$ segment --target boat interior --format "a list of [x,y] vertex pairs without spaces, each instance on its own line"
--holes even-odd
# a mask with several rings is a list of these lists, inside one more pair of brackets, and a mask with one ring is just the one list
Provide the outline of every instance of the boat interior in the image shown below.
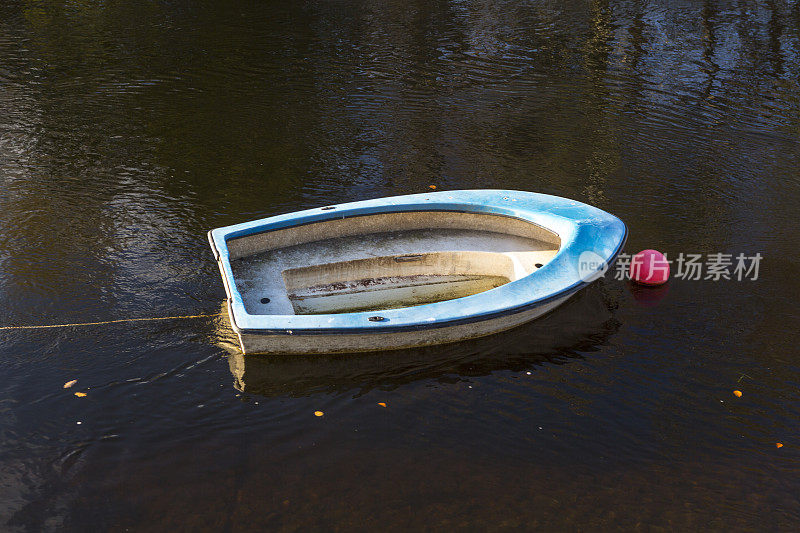
[[560,247],[559,235],[542,227],[520,219],[498,215],[444,211],[385,213],[340,218],[256,233],[227,241],[235,283],[248,313],[255,315],[275,315],[340,313],[401,308],[460,298],[489,290],[529,275],[552,259]]

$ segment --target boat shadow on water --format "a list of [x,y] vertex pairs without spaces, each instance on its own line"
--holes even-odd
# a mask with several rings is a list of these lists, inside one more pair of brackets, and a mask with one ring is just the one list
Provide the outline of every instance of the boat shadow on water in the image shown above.
[[601,280],[575,295],[563,305],[537,320],[498,334],[457,343],[411,349],[351,354],[311,355],[243,355],[239,349],[235,333],[231,329],[226,314],[218,322],[213,341],[228,353],[228,360],[236,390],[250,394],[270,397],[281,396],[299,397],[322,393],[339,393],[351,391],[357,396],[375,389],[390,390],[420,380],[434,380],[442,382],[454,382],[499,371],[520,371],[544,364],[564,364],[584,357],[586,353],[598,350],[621,326],[614,314],[618,299],[612,288]]

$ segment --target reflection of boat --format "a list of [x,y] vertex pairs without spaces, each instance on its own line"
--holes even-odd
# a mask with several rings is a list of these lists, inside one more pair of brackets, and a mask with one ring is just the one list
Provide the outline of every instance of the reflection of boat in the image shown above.
[[297,354],[357,352],[431,345],[484,336],[520,325],[557,307],[591,280],[581,268],[586,252],[595,271],[611,263],[625,241],[626,228],[618,218],[588,205],[558,197],[518,191],[475,190],[429,193],[364,201],[297,212],[213,230],[208,235],[220,268],[229,301],[229,314],[243,352],[293,353]]
[[536,321],[496,335],[446,345],[364,354],[295,355],[290,357],[279,355],[244,355],[232,346],[236,335],[222,322],[217,333],[218,343],[229,352],[228,360],[236,389],[251,394],[270,396],[304,396],[318,393],[354,391],[359,394],[375,388],[393,388],[419,380],[454,379],[483,375],[502,370],[520,371],[547,362],[563,362],[580,356],[579,352],[593,351],[618,329],[619,324],[612,314],[613,305],[599,285],[595,284],[578,294],[562,307]]

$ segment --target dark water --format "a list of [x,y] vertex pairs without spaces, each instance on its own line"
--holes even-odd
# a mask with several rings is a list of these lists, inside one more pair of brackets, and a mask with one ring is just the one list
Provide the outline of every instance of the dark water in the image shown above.
[[204,235],[211,228],[322,204],[428,190],[497,187],[557,194],[591,203],[620,216],[630,228],[627,252],[763,254],[758,280],[673,280],[662,294],[636,292],[610,275],[540,322],[488,339],[445,347],[344,357],[245,357],[233,355],[223,319],[206,318],[44,330],[0,330],[0,530],[276,530],[535,529],[796,530],[800,525],[800,266],[797,224],[800,188],[800,7],[797,1],[538,2],[469,1],[189,2],[0,1],[0,325],[65,323],[219,312],[225,294]]

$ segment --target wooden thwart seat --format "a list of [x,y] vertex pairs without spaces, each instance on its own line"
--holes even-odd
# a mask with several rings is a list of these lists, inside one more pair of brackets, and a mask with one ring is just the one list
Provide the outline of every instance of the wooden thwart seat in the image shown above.
[[415,254],[403,254],[329,263],[284,270],[282,274],[288,295],[296,314],[336,313],[409,307],[472,295],[506,284],[515,278],[515,266],[511,256],[501,253],[470,251],[449,251]]

